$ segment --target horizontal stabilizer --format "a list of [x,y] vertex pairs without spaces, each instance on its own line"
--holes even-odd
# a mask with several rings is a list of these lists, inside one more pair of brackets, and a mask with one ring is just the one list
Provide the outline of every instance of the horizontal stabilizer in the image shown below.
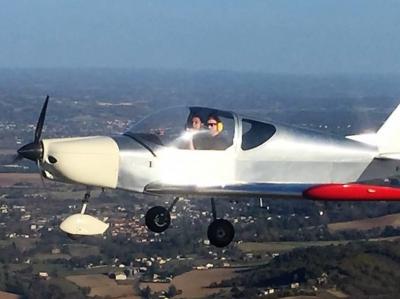
[[376,133],[365,133],[367,134],[354,135],[346,136],[346,138],[360,142],[366,144],[374,146],[378,146],[377,135]]
[[357,135],[346,136],[346,138],[350,139],[366,144],[378,147],[379,154],[379,158],[398,159],[400,158],[400,106],[399,104],[376,133],[369,133]]

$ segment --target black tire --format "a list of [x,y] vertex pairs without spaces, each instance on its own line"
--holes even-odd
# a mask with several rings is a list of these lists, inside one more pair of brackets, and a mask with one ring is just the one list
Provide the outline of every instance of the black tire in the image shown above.
[[160,233],[164,231],[169,227],[171,220],[170,214],[168,210],[163,207],[159,206],[155,206],[148,210],[145,216],[145,223],[149,230],[154,231],[152,232]]
[[224,219],[217,219],[211,223],[208,228],[208,233],[207,231],[208,238],[211,244],[217,247],[224,247],[230,244],[234,237],[235,233],[233,225],[228,221]]

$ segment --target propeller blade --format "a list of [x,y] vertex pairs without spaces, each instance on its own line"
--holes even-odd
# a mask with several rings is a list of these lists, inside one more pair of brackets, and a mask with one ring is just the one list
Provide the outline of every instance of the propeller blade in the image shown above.
[[25,158],[21,155],[17,154],[15,155],[13,155],[12,159],[10,164],[15,164],[19,162]]
[[49,99],[49,95],[47,95],[40,114],[36,128],[34,138],[34,144],[38,144],[40,140],[44,123]]
[[49,96],[47,95],[44,103],[42,107],[41,111],[36,127],[34,137],[34,141],[23,146],[17,151],[19,156],[34,161],[39,161],[43,156],[43,146],[41,142],[41,136],[45,119],[48,104],[49,100]]
[[44,179],[43,170],[41,166],[40,167],[40,163],[38,159],[37,162],[37,164],[36,162],[39,172],[39,173],[41,180],[42,185],[44,189],[46,189],[46,185]]

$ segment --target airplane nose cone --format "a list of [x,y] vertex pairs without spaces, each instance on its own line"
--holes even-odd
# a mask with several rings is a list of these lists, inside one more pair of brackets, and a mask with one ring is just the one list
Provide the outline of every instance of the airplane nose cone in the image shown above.
[[30,143],[23,146],[17,151],[19,155],[20,155],[25,158],[33,161],[37,161],[43,157],[43,147],[41,143]]

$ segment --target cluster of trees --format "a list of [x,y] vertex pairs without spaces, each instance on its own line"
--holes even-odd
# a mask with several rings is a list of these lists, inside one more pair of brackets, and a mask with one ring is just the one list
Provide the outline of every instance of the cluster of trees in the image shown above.
[[0,265],[0,290],[9,292],[21,295],[24,298],[34,299],[51,298],[56,299],[71,298],[84,299],[91,289],[88,288],[80,288],[71,283],[68,282],[63,279],[42,280],[32,273],[32,268],[30,267],[20,271],[10,271],[10,267],[6,264]]
[[278,287],[286,286],[293,282],[298,282],[304,286],[317,285],[318,280],[325,272],[328,276],[324,286],[336,286],[353,298],[384,298],[396,298],[400,291],[400,286],[398,282],[400,278],[400,242],[354,242],[346,245],[322,247],[315,247],[294,250],[275,258],[269,264],[245,272],[233,279],[221,282],[221,286],[229,287],[256,288]]
[[167,297],[168,298],[172,298],[178,295],[182,294],[182,290],[178,290],[172,283],[172,286],[171,284],[166,292],[153,292],[151,288],[148,285],[147,287],[140,290],[140,295],[142,298],[149,299],[153,299],[160,298],[160,295],[163,295]]

